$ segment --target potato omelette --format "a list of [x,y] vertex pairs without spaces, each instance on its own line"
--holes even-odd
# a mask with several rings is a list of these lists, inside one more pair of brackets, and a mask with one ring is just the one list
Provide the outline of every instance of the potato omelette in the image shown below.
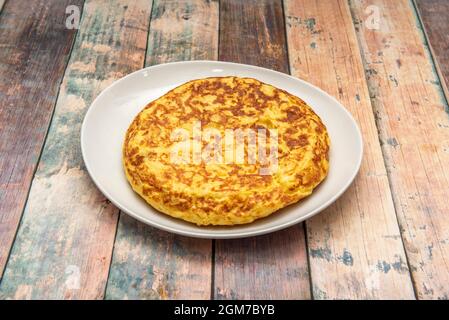
[[123,150],[123,162],[126,176],[133,190],[159,212],[200,225],[231,225],[248,223],[271,214],[284,207],[297,202],[312,193],[314,188],[324,180],[328,173],[330,140],[325,126],[317,114],[301,99],[285,91],[255,79],[228,76],[193,80],[179,86],[149,104],[135,117],[126,134]]

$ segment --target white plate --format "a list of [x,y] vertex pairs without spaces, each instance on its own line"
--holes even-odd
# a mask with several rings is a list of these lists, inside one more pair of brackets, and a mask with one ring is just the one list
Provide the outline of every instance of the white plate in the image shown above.
[[[307,219],[324,209],[336,200],[349,186],[358,172],[362,157],[362,141],[361,134],[352,116],[339,102],[318,88],[306,82],[282,73],[258,67],[233,63],[209,61],[191,61],[165,64],[154,66],[137,71],[115,82],[101,93],[91,105],[86,115],[82,126],[81,137],[82,154],[88,171],[96,185],[108,199],[123,211],[146,224],[171,232],[188,236],[206,238],[235,238],[259,235],[282,229]],[[125,177],[121,162],[122,148],[125,132],[135,116],[147,103],[159,97],[171,89],[187,81],[207,77],[228,75],[251,77],[285,90],[305,100],[322,119],[328,130],[331,141],[329,175],[310,197],[273,214],[250,224],[227,227],[201,227],[170,217],[155,210],[132,190]]]

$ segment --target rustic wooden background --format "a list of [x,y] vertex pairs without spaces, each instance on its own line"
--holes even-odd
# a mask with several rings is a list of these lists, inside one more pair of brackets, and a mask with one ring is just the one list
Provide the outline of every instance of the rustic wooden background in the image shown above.
[[[313,299],[447,299],[449,295],[449,118],[448,110],[449,56],[449,0],[219,0],[0,0],[0,212],[0,298],[137,299],[197,298],[201,299],[260,298]],[[123,214],[97,191],[86,172],[80,152],[80,127],[85,113],[94,98],[107,86],[120,77],[146,66],[173,61],[196,59],[223,60],[257,65],[288,73],[317,85],[337,98],[355,117],[362,130],[365,146],[362,168],[351,188],[330,208],[306,222],[273,234],[243,240],[217,241],[184,238],[148,227]],[[67,5],[80,7],[80,29],[66,29]],[[379,12],[379,28],[373,28],[371,17]]]

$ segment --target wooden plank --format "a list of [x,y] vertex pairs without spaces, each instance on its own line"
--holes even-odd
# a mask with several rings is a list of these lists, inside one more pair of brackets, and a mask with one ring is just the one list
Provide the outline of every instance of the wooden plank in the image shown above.
[[445,81],[440,81],[446,96],[446,100],[449,100],[449,1],[445,0],[415,0],[419,15],[424,26],[424,30],[430,45],[430,49],[435,60],[436,61],[435,66],[440,78]]
[[[79,33],[61,87],[52,122],[31,189],[23,217],[0,288],[1,293],[5,298],[60,299],[95,299],[103,297],[109,268],[118,215],[118,210],[105,199],[95,187],[85,169],[80,150],[80,128],[85,112],[95,96],[116,79],[142,67],[144,61],[151,0],[88,0],[85,5]],[[44,68],[50,68],[52,62],[48,61]]]
[[[212,245],[211,241],[178,236],[149,227],[125,215],[121,215],[117,235],[106,295],[107,299],[210,299],[211,281],[211,255]],[[148,43],[147,65],[182,60],[207,59],[216,60],[218,50],[218,5],[217,1],[189,0],[178,1],[170,0],[159,0],[154,2]]]
[[7,259],[22,213],[30,185],[49,124],[56,99],[59,85],[61,81],[76,31],[65,29],[65,7],[71,3],[81,5],[83,1],[56,0],[42,1],[9,1],[2,10],[0,18],[0,171],[0,278],[3,272]]
[[364,157],[359,174],[352,186],[338,201],[325,211],[306,222],[313,295],[315,299],[413,299],[414,294],[388,181],[367,86],[360,54],[349,8],[346,0],[330,1],[321,0],[303,1],[285,0],[288,44],[292,74],[313,83],[337,98],[354,116],[361,129],[364,142]]
[[190,60],[216,60],[218,53],[218,0],[182,0],[178,1],[172,0],[155,0],[152,13],[146,64],[147,66],[170,62]]
[[[449,221],[446,216],[449,210],[449,118],[445,110],[447,105],[431,60],[429,51],[412,3],[407,0],[395,1],[371,0],[352,3],[352,12],[357,25],[357,33],[362,50],[371,98],[377,118],[377,122],[396,208],[418,298],[426,299],[449,298],[449,267],[447,260],[449,253]],[[366,28],[363,23],[366,17],[365,8],[369,5],[376,5],[381,14],[380,27],[377,31]]]
[[[215,299],[306,299],[310,298],[309,280],[303,223],[273,234],[253,238],[229,241],[217,240],[215,252]],[[220,5],[220,36],[219,59],[223,60],[257,65],[288,73],[288,63],[283,14],[281,1],[264,0],[260,1],[253,0],[243,2],[235,0],[221,0]]]

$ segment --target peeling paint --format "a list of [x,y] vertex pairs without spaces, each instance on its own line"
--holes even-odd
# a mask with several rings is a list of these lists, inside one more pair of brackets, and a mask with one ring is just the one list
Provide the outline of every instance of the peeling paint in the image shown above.
[[313,298],[317,300],[327,300],[328,298],[328,297],[325,291],[321,290],[318,286],[314,285],[313,286]]
[[345,248],[343,254],[341,258],[344,264],[348,266],[352,266],[353,264],[353,258],[350,252],[346,249]]
[[316,24],[315,18],[307,18],[309,19],[305,19],[304,22],[308,30],[312,33],[316,32],[315,31],[314,29]]
[[310,251],[311,257],[316,258],[324,259],[328,261],[331,261],[332,259],[332,254],[329,248],[322,248],[312,249],[311,247]]
[[392,137],[394,138],[388,138],[387,141],[388,144],[393,147],[397,147],[399,144],[397,140],[395,139],[397,138]]

